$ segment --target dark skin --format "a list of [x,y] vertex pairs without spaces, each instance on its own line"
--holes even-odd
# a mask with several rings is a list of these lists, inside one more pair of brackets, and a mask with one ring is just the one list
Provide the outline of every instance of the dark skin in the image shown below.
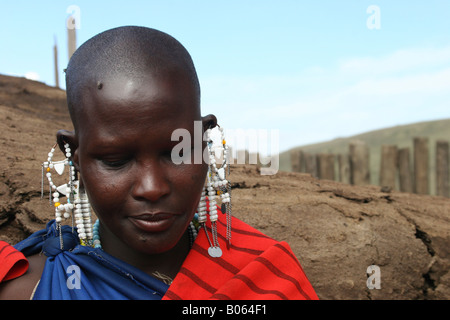
[[[78,113],[76,133],[62,130],[57,133],[58,144],[63,151],[65,143],[69,143],[72,151],[72,160],[79,173],[80,181],[88,194],[91,205],[100,221],[100,233],[103,250],[151,275],[155,270],[174,279],[190,249],[187,228],[195,213],[207,173],[207,164],[174,164],[171,159],[171,150],[180,141],[171,141],[171,133],[178,128],[188,129],[194,146],[194,121],[202,120],[204,130],[217,126],[217,119],[212,114],[201,118],[198,93],[184,70],[172,70],[155,76],[150,72],[138,78],[119,76],[102,79],[100,87],[97,81],[87,81],[82,97],[83,111]],[[0,286],[0,298],[17,299],[28,299],[42,272],[46,256],[30,256],[30,269],[24,276]],[[162,212],[167,216],[167,226],[155,232],[147,232],[135,226],[132,216]]]

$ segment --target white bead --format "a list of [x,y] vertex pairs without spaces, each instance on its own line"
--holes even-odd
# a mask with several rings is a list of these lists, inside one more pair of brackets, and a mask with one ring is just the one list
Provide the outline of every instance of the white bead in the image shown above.
[[218,171],[219,178],[222,180],[226,179],[225,178],[225,172],[224,168],[220,168]]
[[71,153],[69,152],[67,152],[66,155],[67,158],[71,157]]
[[51,173],[49,172],[45,174],[47,175],[46,176],[49,178],[51,177]]
[[61,222],[62,220],[62,218],[61,217],[57,217],[55,218],[56,222]]
[[55,192],[51,195],[53,195],[53,197],[59,197],[59,193],[57,192]]
[[64,218],[69,218],[70,216],[71,215],[67,212],[64,213]]

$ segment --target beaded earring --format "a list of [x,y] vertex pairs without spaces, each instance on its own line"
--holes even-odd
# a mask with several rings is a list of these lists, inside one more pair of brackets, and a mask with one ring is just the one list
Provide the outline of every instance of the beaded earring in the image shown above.
[[91,215],[91,210],[89,201],[86,193],[78,183],[78,188],[74,202],[75,204],[74,216],[78,234],[81,244],[84,245],[93,246],[93,231]]
[[[208,171],[204,189],[202,192],[198,208],[198,223],[204,228],[210,247],[207,253],[212,257],[221,257],[223,254],[218,241],[217,228],[218,213],[217,208],[217,201],[221,201],[221,209],[222,213],[226,214],[226,235],[227,247],[229,248],[231,244],[231,184],[226,178],[227,170],[229,175],[228,149],[224,134],[224,129],[218,126],[221,136],[221,145],[217,148],[213,148],[213,141],[211,135],[211,129],[205,130],[205,140],[207,141],[208,155]],[[205,225],[208,214],[211,224],[211,239]],[[222,155],[222,164],[218,169],[216,158],[217,152]]]
[[[66,159],[59,161],[53,161],[54,153],[57,147],[56,143],[48,154],[47,161],[42,164],[41,197],[43,199],[44,189],[44,172],[49,182],[49,202],[54,204],[55,210],[55,218],[57,229],[60,230],[62,220],[72,217],[72,231],[74,226],[74,218],[77,226],[77,231],[82,245],[92,245],[92,231],[90,205],[88,201],[86,193],[80,188],[80,184],[76,177],[76,170],[71,160],[71,150],[69,144],[64,145]],[[69,179],[68,183],[56,186],[52,178],[52,168],[60,177],[64,172],[67,165],[69,168]],[[67,203],[63,204],[59,199],[63,197],[67,197]]]

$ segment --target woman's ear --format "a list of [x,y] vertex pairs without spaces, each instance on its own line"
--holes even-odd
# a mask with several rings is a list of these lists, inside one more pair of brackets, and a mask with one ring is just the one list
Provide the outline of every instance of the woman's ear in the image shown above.
[[71,155],[70,159],[75,167],[77,171],[79,171],[78,160],[78,140],[74,132],[72,131],[63,130],[59,130],[57,133],[57,143],[60,149],[63,153],[64,154],[66,154],[65,148],[65,144],[69,144],[70,149],[71,151]]
[[203,129],[205,131],[208,129],[213,128],[217,126],[217,119],[215,115],[209,114],[209,115],[202,117]]

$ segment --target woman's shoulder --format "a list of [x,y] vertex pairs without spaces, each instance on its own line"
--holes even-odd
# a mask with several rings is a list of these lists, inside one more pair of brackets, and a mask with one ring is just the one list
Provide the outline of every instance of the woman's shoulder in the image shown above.
[[[257,250],[264,250],[280,242],[259,230],[255,226],[248,223],[234,216],[231,220],[231,233],[232,243],[238,244],[237,243],[243,244]],[[221,226],[225,227],[225,223],[223,221]]]
[[38,254],[27,257],[28,264],[28,268],[26,272],[22,275],[14,279],[10,280],[0,283],[0,300],[28,300],[31,298],[32,294],[40,279],[47,259],[45,255],[41,254]]

